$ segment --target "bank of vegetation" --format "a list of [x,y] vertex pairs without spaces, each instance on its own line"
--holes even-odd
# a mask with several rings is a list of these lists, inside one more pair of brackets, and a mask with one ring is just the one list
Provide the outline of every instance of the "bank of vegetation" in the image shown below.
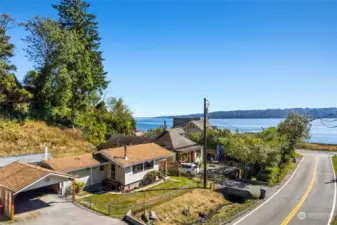
[[[135,122],[129,109],[122,99],[114,97],[104,98],[108,86],[110,82],[107,78],[107,74],[103,66],[103,53],[100,49],[101,40],[98,31],[98,24],[96,20],[96,15],[90,13],[90,5],[82,0],[61,0],[59,4],[52,5],[58,15],[55,19],[36,17],[18,24],[10,15],[0,13],[0,117],[23,124],[27,121],[42,121],[48,124],[64,128],[73,128],[80,131],[83,136],[92,144],[104,143],[108,134],[117,133],[131,134],[135,128]],[[9,30],[15,27],[25,29],[27,36],[20,37],[26,42],[27,47],[25,51],[28,60],[33,62],[33,68],[24,77],[21,82],[16,75],[16,66],[11,61],[15,48],[10,39]],[[30,123],[28,126],[45,126]]]
[[[241,163],[241,167],[243,171],[243,177],[250,179],[255,179],[267,182],[271,185],[278,183],[282,180],[293,165],[293,158],[297,158],[298,156],[295,150],[297,144],[309,138],[310,124],[309,118],[300,115],[294,112],[290,112],[285,120],[276,127],[269,128],[257,133],[246,133],[232,132],[229,130],[208,130],[207,141],[209,148],[216,149],[217,144],[221,144],[226,153],[227,158]],[[191,133],[190,138],[198,143],[203,144],[203,140],[201,136]]]
[[95,146],[88,142],[83,136],[80,130],[69,128],[63,128],[52,126],[48,126],[45,122],[32,121],[28,121],[24,123],[19,123],[15,121],[2,119],[0,122],[0,157],[40,153],[44,151],[44,145],[48,146],[50,153],[55,157],[60,157],[68,155],[75,155],[92,152],[95,150]]

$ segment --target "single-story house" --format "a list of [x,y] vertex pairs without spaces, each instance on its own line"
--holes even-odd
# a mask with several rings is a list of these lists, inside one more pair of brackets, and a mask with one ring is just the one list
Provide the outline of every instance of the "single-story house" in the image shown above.
[[149,143],[145,144],[133,145],[116,148],[100,150],[100,151],[96,153],[103,157],[109,161],[107,172],[107,179],[115,180],[121,183],[122,187],[130,189],[140,185],[146,173],[155,170],[162,170],[166,176],[167,172],[167,159],[173,157],[174,153],[154,143]]
[[[65,173],[44,168],[34,165],[27,164],[19,162],[14,162],[0,168],[0,204],[3,205],[3,211],[6,216],[12,220],[14,220],[15,208],[15,200],[18,196],[18,194],[32,190],[47,187],[57,192],[59,191],[59,184],[61,183],[70,181],[73,185],[73,193],[74,193],[74,176]],[[75,199],[75,195],[73,194],[73,202]]]
[[[80,181],[85,182],[88,187],[102,183],[102,181],[113,181],[119,184],[123,190],[125,188],[129,189],[140,185],[143,180],[145,174],[150,171],[157,170],[161,170],[167,172],[166,166],[167,166],[166,160],[169,158],[174,156],[174,153],[165,149],[153,143],[126,146],[101,150],[96,153],[49,160],[44,162],[44,167],[68,173],[77,177],[76,179]],[[60,185],[61,194],[66,194],[70,184],[69,182],[65,182]]]
[[185,132],[183,128],[173,128],[171,129],[167,129],[157,136],[153,137],[151,141],[165,148],[174,152],[175,152],[176,157],[176,161],[181,162],[201,163],[202,161],[202,151],[203,147],[201,146],[189,139],[185,136]]

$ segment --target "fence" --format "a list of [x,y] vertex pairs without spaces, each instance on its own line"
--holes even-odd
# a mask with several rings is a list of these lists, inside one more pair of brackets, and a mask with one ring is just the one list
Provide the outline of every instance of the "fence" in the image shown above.
[[[168,201],[178,196],[195,187],[193,184],[189,184],[180,188],[158,196],[143,200],[140,200],[133,204],[123,205],[124,204],[119,204],[115,202],[108,203],[99,201],[94,198],[90,197],[80,200],[80,203],[88,208],[99,212],[112,217],[121,218],[130,210],[134,212],[139,212],[144,210],[150,207],[163,202]],[[144,190],[139,192],[144,194],[149,191]],[[135,193],[126,193],[122,195],[131,195]],[[151,191],[157,191],[152,189]]]

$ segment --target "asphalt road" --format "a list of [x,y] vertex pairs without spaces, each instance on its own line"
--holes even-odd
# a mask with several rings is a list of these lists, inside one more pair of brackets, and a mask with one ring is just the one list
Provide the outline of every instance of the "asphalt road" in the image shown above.
[[307,225],[327,225],[331,219],[334,213],[336,197],[336,185],[331,160],[332,153],[300,150],[298,151],[304,156],[293,174],[289,176],[287,181],[277,190],[268,194],[266,199],[258,206],[254,209],[233,221],[232,225]]

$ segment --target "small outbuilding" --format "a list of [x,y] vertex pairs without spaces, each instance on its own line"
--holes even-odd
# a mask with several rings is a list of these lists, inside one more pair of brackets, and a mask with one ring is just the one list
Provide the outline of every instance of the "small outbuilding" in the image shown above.
[[67,181],[73,181],[73,202],[75,199],[75,193],[74,176],[65,173],[47,169],[37,166],[23,163],[19,162],[14,162],[0,168],[0,203],[3,207],[3,212],[9,219],[14,220],[15,210],[15,199],[19,193],[26,192],[31,190],[38,189],[44,187],[49,187],[57,192],[59,191],[58,188],[60,183]]

